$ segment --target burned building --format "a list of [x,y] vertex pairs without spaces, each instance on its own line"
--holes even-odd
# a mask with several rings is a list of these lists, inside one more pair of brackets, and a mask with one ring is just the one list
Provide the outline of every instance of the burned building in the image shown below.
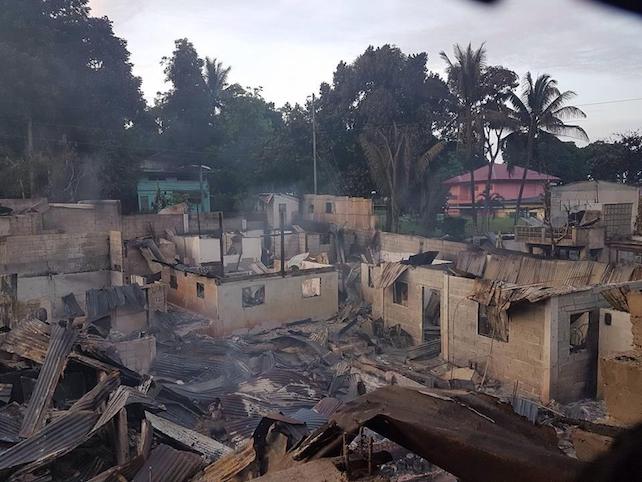
[[168,286],[168,301],[182,307],[201,314],[212,321],[210,329],[213,334],[222,335],[239,330],[248,330],[259,325],[278,325],[304,319],[320,320],[328,318],[336,313],[338,308],[338,275],[336,269],[331,266],[321,268],[293,270],[285,273],[240,274],[223,276],[218,274],[181,265],[167,265],[163,268],[162,279]]

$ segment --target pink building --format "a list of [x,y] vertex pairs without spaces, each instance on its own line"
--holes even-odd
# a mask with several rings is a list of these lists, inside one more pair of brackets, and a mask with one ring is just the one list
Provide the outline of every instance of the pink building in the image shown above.
[[[525,169],[516,166],[510,171],[505,164],[494,164],[491,180],[491,195],[495,194],[501,198],[505,209],[514,209],[518,197],[521,180]],[[448,205],[448,214],[455,216],[468,212],[471,207],[470,172],[468,172],[444,181],[445,185],[449,188]],[[542,204],[542,196],[546,182],[557,182],[559,178],[528,169],[522,200],[523,208],[538,207]],[[483,205],[483,196],[488,178],[489,166],[486,165],[474,170],[475,197],[477,205]]]

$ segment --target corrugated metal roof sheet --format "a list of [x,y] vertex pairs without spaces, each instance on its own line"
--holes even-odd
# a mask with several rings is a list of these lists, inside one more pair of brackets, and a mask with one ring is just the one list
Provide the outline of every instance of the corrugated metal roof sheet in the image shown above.
[[120,385],[120,380],[119,373],[116,371],[108,375],[102,380],[92,389],[75,402],[68,410],[96,410],[102,402],[106,400],[111,393]]
[[48,349],[49,341],[50,325],[34,318],[22,322],[7,334],[0,348],[3,351],[14,354],[41,364],[43,363]]
[[313,408],[317,412],[329,418],[344,402],[332,397],[325,397],[318,402]]
[[117,390],[112,394],[105,409],[96,423],[94,431],[101,427],[115,416],[123,408],[132,404],[139,404],[150,409],[156,410],[160,410],[164,408],[163,406],[151,398],[143,394],[134,388],[123,386],[119,386]]
[[177,450],[167,445],[160,445],[153,449],[148,460],[143,465],[131,482],[182,482],[188,479],[198,471],[202,464],[202,458],[195,454],[190,452]]
[[99,289],[91,289],[86,291],[86,299],[87,321],[94,321],[109,315],[113,309],[120,307],[126,307],[132,309],[144,310],[145,304],[145,295],[141,287],[136,284],[127,284],[129,285],[115,286]]
[[22,417],[15,413],[10,413],[6,410],[3,410],[0,414],[0,442],[17,443],[21,440],[18,436],[22,422]]
[[71,350],[77,334],[75,329],[54,325],[52,329],[51,338],[45,359],[37,380],[36,385],[31,395],[20,433],[20,437],[29,437],[44,424],[46,412],[61,374],[65,367],[67,358]]
[[315,410],[305,408],[301,408],[296,411],[290,414],[290,417],[305,423],[306,427],[311,431],[313,431],[324,425],[328,421],[328,417],[315,411]]
[[374,288],[379,289],[386,288],[392,285],[410,266],[399,263],[385,263],[382,268],[380,273],[374,281]]
[[90,432],[99,416],[93,412],[83,411],[68,412],[63,416],[58,418],[31,437],[0,453],[0,471],[37,461],[43,464],[48,460],[66,453],[82,443]]
[[232,452],[231,448],[215,440],[205,436],[197,432],[181,426],[170,421],[145,411],[145,416],[150,422],[153,428],[164,435],[203,455],[210,461],[216,460],[228,453]]
[[245,469],[256,460],[256,454],[252,439],[244,442],[244,446],[235,452],[225,456],[214,463],[206,467],[194,480],[198,482],[227,482],[233,480],[238,473]]

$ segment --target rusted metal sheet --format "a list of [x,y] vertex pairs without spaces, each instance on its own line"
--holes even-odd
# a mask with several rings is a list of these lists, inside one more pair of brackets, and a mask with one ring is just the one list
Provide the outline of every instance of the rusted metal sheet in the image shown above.
[[374,281],[374,288],[379,289],[390,287],[410,266],[399,263],[385,263],[382,267],[381,271],[379,275]]
[[69,409],[70,411],[79,410],[96,410],[120,384],[119,372],[113,372],[109,374],[92,389],[75,402]]
[[195,482],[227,482],[233,480],[236,475],[248,469],[252,463],[256,460],[256,453],[252,440],[246,440],[241,448],[235,452],[228,454],[212,464],[206,467],[200,474],[195,477]]
[[560,481],[574,481],[584,464],[564,455],[557,446],[557,436],[551,427],[535,426],[513,412],[511,407],[487,396],[461,391],[425,389],[418,390],[397,386],[387,386],[347,403],[331,419],[327,425],[303,441],[293,453],[296,460],[308,460],[338,455],[341,449],[344,433],[349,434],[351,440],[358,432],[360,427],[364,426],[401,445],[460,478],[469,481],[514,481],[517,477],[524,482],[542,482],[554,479]]
[[36,385],[31,395],[20,433],[20,436],[25,438],[29,437],[44,424],[47,409],[50,403],[57,384],[66,364],[67,359],[76,338],[76,331],[72,328],[62,327],[55,324],[52,329],[51,338],[45,359],[37,380]]
[[162,410],[164,407],[159,403],[135,389],[130,387],[123,386],[119,386],[110,398],[105,409],[96,423],[94,431],[101,427],[118,414],[122,408],[132,404],[139,404],[151,410]]
[[44,465],[49,461],[68,452],[85,441],[98,417],[94,412],[86,411],[73,411],[59,417],[29,438],[8,449],[0,454],[0,474],[5,470],[15,468],[25,464],[36,462],[40,465]]
[[214,461],[227,454],[232,452],[231,448],[215,440],[205,436],[193,430],[186,428],[148,412],[145,412],[145,416],[155,430],[181,444],[193,451],[200,453],[210,461]]
[[36,319],[30,319],[22,322],[7,334],[0,348],[0,350],[20,356],[40,364],[44,362],[49,343],[50,325]]
[[132,480],[132,482],[182,482],[188,479],[198,471],[202,464],[202,458],[195,454],[190,452],[176,450],[169,446],[161,444],[152,450],[149,458],[143,465]]

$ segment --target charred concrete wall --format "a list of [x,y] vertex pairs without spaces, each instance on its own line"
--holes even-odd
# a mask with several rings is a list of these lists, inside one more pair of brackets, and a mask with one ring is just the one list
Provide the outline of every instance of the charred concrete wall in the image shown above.
[[82,309],[85,310],[85,291],[91,289],[99,289],[111,286],[111,276],[109,271],[86,272],[27,277],[18,276],[18,318],[20,319],[41,307],[46,309],[50,320],[60,319],[64,317],[64,307],[62,301],[63,296],[73,293]]
[[49,208],[43,216],[44,222],[44,229],[64,233],[79,233],[88,232],[101,233],[121,229],[121,224],[120,203],[117,201],[102,201],[94,203],[64,204],[50,204]]
[[418,253],[429,251],[439,251],[440,255],[440,259],[451,260],[455,260],[458,253],[467,249],[468,245],[464,243],[423,237],[419,236],[398,234],[385,232],[380,232],[380,246],[382,261],[396,262]]
[[[289,274],[285,276],[264,277],[236,282],[226,282],[218,286],[218,300],[220,327],[224,334],[237,330],[248,329],[258,325],[280,325],[284,323],[310,318],[314,320],[323,320],[335,315],[338,309],[338,271],[305,274],[304,270],[295,275]],[[255,306],[243,307],[243,288],[264,286],[264,303]],[[320,284],[320,292],[318,296],[304,297],[303,290],[303,282],[317,279]]]
[[[218,292],[215,280],[191,273],[177,270],[169,267],[164,267],[162,273],[162,282],[168,286],[167,293],[167,300],[168,302],[200,314],[212,320],[218,319]],[[203,286],[203,297],[198,296],[197,282]]]
[[187,215],[179,214],[138,214],[122,216],[122,235],[124,240],[128,240],[141,237],[156,235],[164,236],[166,230],[173,230],[176,234],[184,233],[188,225],[188,220]]
[[[607,306],[606,301],[598,294],[588,291],[565,295],[550,300],[552,333],[551,340],[551,354],[550,389],[552,398],[564,402],[595,396],[597,388],[598,365],[599,321],[599,309]],[[584,348],[577,350],[571,349],[571,320],[574,315],[580,315],[588,312],[588,324],[585,328],[586,339]]]
[[18,273],[22,276],[32,276],[45,275],[51,273],[69,273],[108,270],[110,266],[108,234],[83,232],[71,234],[48,234],[21,236],[12,236],[0,239],[0,274]]
[[26,214],[8,216],[0,216],[0,236],[29,235],[39,234],[43,232],[43,213],[28,213]]
[[[215,279],[176,270],[168,267],[163,270],[162,279],[168,286],[167,298],[169,302],[201,314],[213,321],[212,334],[220,336],[238,330],[249,329],[260,324],[271,325],[279,325],[287,322],[310,318],[319,320],[329,318],[338,311],[338,275],[337,271],[288,274],[284,277],[276,276],[259,277],[234,281],[227,281],[217,286]],[[264,287],[263,303],[253,306],[244,306],[243,297],[243,288]],[[318,296],[303,297],[303,281],[319,279],[320,289]]]
[[411,267],[396,280],[398,282],[407,284],[407,299],[404,303],[395,303],[393,292],[394,284],[384,289],[374,290],[373,302],[373,312],[379,313],[382,318],[386,327],[392,327],[398,325],[404,330],[411,335],[415,344],[421,343],[423,339],[423,298],[425,289],[433,289],[442,294],[444,272],[437,269],[421,267]]
[[306,194],[302,202],[301,216],[307,220],[318,222],[335,224],[342,227],[350,229],[369,230],[374,230],[376,226],[376,217],[371,199],[342,196],[322,195]]
[[549,364],[545,340],[545,321],[547,306],[546,302],[531,304],[525,309],[510,310],[508,327],[508,343],[478,334],[479,305],[467,297],[472,293],[474,281],[470,279],[444,275],[444,288],[442,296],[442,317],[441,321],[442,355],[446,360],[460,366],[475,365],[482,373],[487,363],[489,376],[511,385],[518,379],[518,392],[544,399],[548,398],[547,371]]

